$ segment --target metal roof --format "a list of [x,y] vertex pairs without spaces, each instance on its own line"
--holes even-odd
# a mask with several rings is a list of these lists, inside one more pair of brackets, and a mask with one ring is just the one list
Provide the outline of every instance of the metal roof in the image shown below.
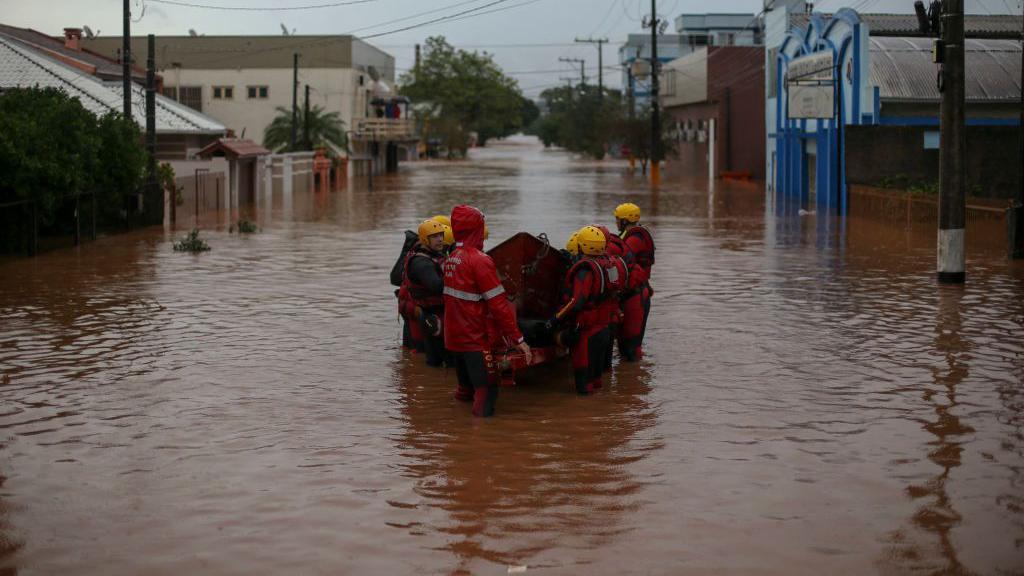
[[[870,37],[871,84],[879,87],[881,100],[904,102],[936,102],[941,99],[937,86],[938,67],[932,60],[932,39],[920,37]],[[1017,41],[986,39],[968,39],[965,46],[966,90],[966,100],[974,102],[1015,102],[1019,100],[1021,91],[1021,46]]]
[[[0,33],[22,44],[31,49],[50,53],[94,67],[96,75],[106,79],[122,78],[123,73],[122,65],[118,62],[85,49],[75,50],[66,47],[64,41],[29,28],[20,28],[3,24],[0,24]],[[132,77],[144,82],[146,72],[143,68],[133,65],[131,69]]]
[[[121,82],[104,81],[90,74],[66,65],[41,54],[0,34],[0,88],[55,87],[78,99],[86,109],[99,116],[114,110],[121,110],[123,103]],[[157,133],[172,134],[224,134],[227,127],[213,119],[163,96],[156,94],[156,119]],[[133,120],[144,128],[145,116],[145,90],[140,84],[132,83]]]
[[[1020,39],[1022,20],[1022,16],[1008,15],[964,15],[965,36],[971,38],[991,38]],[[920,35],[916,14],[898,14],[860,13],[861,22],[867,24],[871,36],[892,36],[903,37]],[[809,23],[810,15],[802,12],[789,15],[791,24],[805,30]],[[826,23],[832,18],[832,14],[818,13]]]

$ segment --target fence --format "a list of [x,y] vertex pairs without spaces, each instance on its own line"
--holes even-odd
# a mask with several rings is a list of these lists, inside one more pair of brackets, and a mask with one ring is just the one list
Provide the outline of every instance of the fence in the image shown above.
[[[31,256],[38,254],[41,250],[62,247],[69,243],[74,246],[81,245],[83,220],[90,239],[95,240],[97,235],[97,208],[96,191],[70,194],[60,197],[51,222],[44,222],[41,216],[41,211],[36,199],[27,199],[0,203],[0,253],[13,254],[23,252]],[[83,219],[83,209],[86,213]]]

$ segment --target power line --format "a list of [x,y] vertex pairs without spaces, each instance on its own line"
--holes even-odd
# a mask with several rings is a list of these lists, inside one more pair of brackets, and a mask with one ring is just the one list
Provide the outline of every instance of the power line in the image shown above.
[[146,0],[150,2],[190,8],[229,11],[265,11],[269,12],[292,11],[320,9],[375,2],[378,0],[350,0],[325,4],[285,7],[238,7],[197,4],[175,0]]

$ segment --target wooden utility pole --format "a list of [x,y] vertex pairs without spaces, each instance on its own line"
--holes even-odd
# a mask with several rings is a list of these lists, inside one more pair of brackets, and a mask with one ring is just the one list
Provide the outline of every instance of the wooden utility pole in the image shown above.
[[560,56],[559,61],[572,64],[580,63],[581,86],[586,84],[586,80],[585,71],[585,60],[576,58],[562,58]]
[[131,73],[130,20],[130,0],[124,0],[123,5],[123,30],[122,53],[123,93],[123,111],[124,115],[127,119],[131,119],[132,115],[131,106]]
[[297,102],[298,80],[298,66],[299,54],[294,52],[293,57],[293,80],[292,103],[292,119],[290,145],[290,151],[294,152],[296,150],[297,142]]
[[960,284],[965,282],[965,260],[964,241],[966,202],[965,195],[965,117],[964,23],[963,0],[943,0],[940,52],[942,56],[941,83],[942,90],[941,107],[940,181],[939,222],[937,249],[937,274],[939,282]]
[[155,36],[151,34],[146,37],[148,45],[145,108],[146,120],[146,134],[147,166],[145,195],[143,199],[143,212],[145,224],[155,224],[163,221],[163,200],[160,196],[157,178],[156,145],[156,106],[155,95],[156,91],[155,72]]
[[576,37],[575,42],[580,43],[585,43],[596,44],[598,48],[598,90],[599,98],[603,101],[603,44],[608,42],[608,38],[600,38],[596,39],[592,38],[581,39]]
[[651,164],[651,186],[658,186],[660,182],[660,150],[661,138],[659,93],[660,89],[658,51],[658,34],[659,22],[656,9],[656,0],[651,0],[651,14],[649,23],[651,28],[651,55],[650,59],[651,89],[651,150],[650,154]]
[[303,139],[304,147],[310,150],[313,150],[310,134],[310,87],[307,83],[305,86],[304,103]]

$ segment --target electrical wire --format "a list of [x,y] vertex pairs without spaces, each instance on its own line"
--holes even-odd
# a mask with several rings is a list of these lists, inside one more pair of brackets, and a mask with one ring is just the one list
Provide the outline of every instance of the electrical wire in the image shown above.
[[311,10],[375,2],[378,0],[349,0],[315,5],[311,5],[288,7],[238,7],[198,4],[176,0],[146,0],[156,3],[190,8],[227,11],[260,11],[273,12],[290,11]]

